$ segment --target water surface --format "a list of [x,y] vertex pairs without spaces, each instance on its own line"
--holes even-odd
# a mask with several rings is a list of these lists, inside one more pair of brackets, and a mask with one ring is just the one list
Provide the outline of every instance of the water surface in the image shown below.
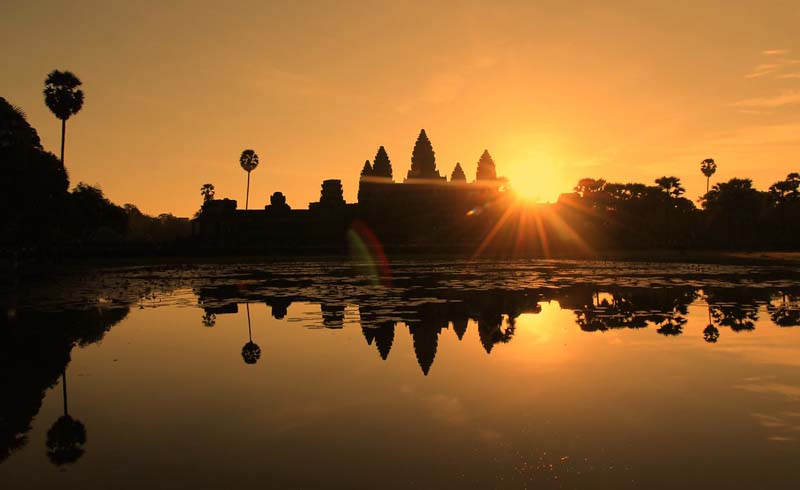
[[360,262],[323,261],[110,268],[59,275],[6,288],[3,294],[2,355],[3,403],[0,409],[0,482],[3,488],[376,488],[799,488],[800,480],[800,272],[796,268],[606,262],[456,262],[402,261],[382,267]]

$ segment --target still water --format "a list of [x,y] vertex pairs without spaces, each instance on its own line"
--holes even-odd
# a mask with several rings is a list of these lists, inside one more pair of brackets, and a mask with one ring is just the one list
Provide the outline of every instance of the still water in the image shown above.
[[383,267],[344,261],[109,268],[66,273],[10,286],[2,292],[2,405],[0,409],[0,488],[611,488],[800,489],[800,272],[799,268],[605,262],[396,262]]

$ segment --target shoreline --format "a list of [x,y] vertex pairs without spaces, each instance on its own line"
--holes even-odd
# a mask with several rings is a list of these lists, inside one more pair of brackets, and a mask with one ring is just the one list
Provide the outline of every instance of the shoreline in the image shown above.
[[[709,251],[705,250],[687,251],[664,250],[652,251],[631,250],[627,251],[603,251],[587,254],[566,253],[549,256],[512,257],[488,255],[476,257],[463,253],[426,252],[415,250],[406,250],[401,252],[391,252],[386,255],[387,263],[406,261],[466,263],[473,262],[534,262],[538,261],[591,262],[630,262],[671,264],[684,263],[723,265],[800,266],[800,251]],[[319,262],[348,260],[369,261],[372,257],[354,258],[348,252],[314,251],[318,253],[279,254],[275,253],[220,254],[120,255],[114,256],[102,255],[71,257],[60,257],[54,260],[44,259],[20,262],[17,275],[13,273],[11,262],[7,257],[0,259],[0,275],[7,277],[56,274],[84,270],[127,267],[176,267],[215,264],[219,265],[281,263],[304,261]]]

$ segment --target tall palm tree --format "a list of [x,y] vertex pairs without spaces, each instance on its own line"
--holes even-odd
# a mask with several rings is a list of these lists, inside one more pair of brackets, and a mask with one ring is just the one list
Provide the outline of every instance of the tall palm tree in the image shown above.
[[715,159],[709,158],[705,158],[701,163],[701,172],[706,176],[707,180],[707,194],[709,190],[710,178],[717,170],[717,165],[714,160]]
[[242,152],[240,159],[240,164],[243,169],[247,172],[247,185],[246,202],[245,209],[248,210],[249,198],[250,172],[258,166],[259,162],[259,158],[255,151],[251,149],[247,149]]
[[45,103],[51,111],[62,123],[61,148],[61,157],[62,165],[64,162],[64,155],[66,124],[67,119],[81,110],[84,100],[84,96],[83,91],[78,88],[83,83],[71,72],[54,70],[47,76],[43,93],[45,97]]

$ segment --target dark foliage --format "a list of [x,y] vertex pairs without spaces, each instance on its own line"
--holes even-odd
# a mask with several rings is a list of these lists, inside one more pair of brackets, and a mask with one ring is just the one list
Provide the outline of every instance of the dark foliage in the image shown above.
[[[127,225],[125,237],[126,242],[141,243],[166,243],[173,242],[179,239],[186,238],[191,235],[191,224],[187,218],[176,217],[168,213],[163,213],[156,217],[150,216],[143,213],[134,204],[126,204],[122,207],[127,215]],[[205,202],[214,202],[210,200]]]
[[36,244],[49,243],[57,239],[61,227],[60,223],[69,185],[67,174],[60,160],[53,154],[43,150],[37,132],[28,124],[22,111],[9,104],[5,99],[0,98],[0,178],[6,185],[0,196],[0,239],[5,245],[18,246],[30,246]]
[[58,466],[75,463],[85,452],[84,446],[87,439],[85,426],[79,421],[74,419],[68,415],[64,415],[57,420],[47,432],[47,455],[49,460],[54,464]]
[[45,103],[57,118],[63,121],[68,119],[82,108],[84,100],[84,93],[78,88],[83,83],[71,72],[54,70],[46,77],[44,91]]
[[104,195],[101,189],[81,182],[69,193],[69,221],[73,232],[82,242],[89,242],[93,241],[108,242],[119,241],[126,233],[128,221],[128,215],[123,208],[112,203]]

